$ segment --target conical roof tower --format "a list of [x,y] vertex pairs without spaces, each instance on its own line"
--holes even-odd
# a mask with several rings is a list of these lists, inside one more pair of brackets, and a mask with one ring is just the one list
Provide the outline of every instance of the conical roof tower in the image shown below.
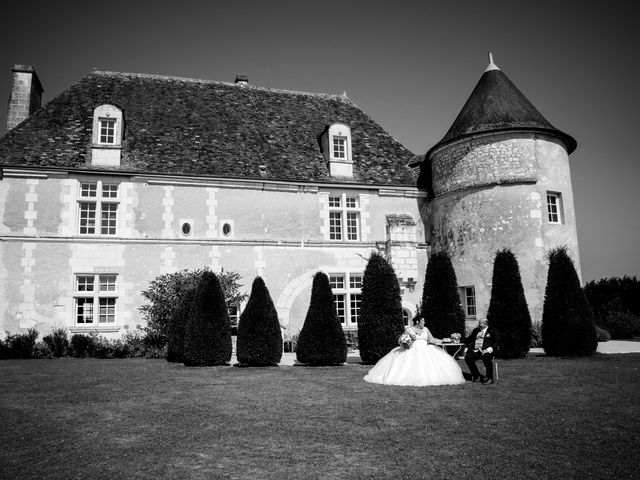
[[492,54],[489,52],[489,65],[481,77],[470,96],[445,136],[425,154],[427,159],[434,150],[460,139],[473,135],[505,131],[532,131],[546,134],[559,139],[565,144],[568,153],[572,153],[576,149],[577,144],[574,138],[556,128],[549,122],[545,118],[500,69],[493,62]]

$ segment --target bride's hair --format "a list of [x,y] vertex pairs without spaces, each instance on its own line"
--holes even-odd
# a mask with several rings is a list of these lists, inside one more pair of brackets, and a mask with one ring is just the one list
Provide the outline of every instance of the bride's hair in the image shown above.
[[419,324],[422,319],[423,321],[424,317],[421,315],[416,315],[412,320],[413,325],[415,326]]

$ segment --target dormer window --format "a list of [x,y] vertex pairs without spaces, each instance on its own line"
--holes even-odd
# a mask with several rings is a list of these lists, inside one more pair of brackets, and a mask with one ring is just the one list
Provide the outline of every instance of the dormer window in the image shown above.
[[322,152],[329,164],[330,175],[333,177],[353,177],[351,130],[347,125],[336,123],[327,127],[320,137],[320,144]]
[[120,166],[122,140],[124,128],[122,111],[115,106],[108,104],[104,104],[95,108],[93,114],[92,143],[92,165],[103,166]]

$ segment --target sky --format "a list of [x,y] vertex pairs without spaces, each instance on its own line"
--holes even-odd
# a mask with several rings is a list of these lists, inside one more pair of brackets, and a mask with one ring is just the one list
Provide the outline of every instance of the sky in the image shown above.
[[[640,104],[640,64],[637,53],[640,37],[632,2],[609,0],[603,9],[601,2],[567,2],[539,0],[534,2],[459,0],[455,2],[353,0],[333,1],[282,0],[202,1],[197,0],[165,1],[113,0],[106,2],[36,0],[27,2],[4,2],[0,9],[0,93],[8,102],[13,64],[33,65],[45,89],[43,103],[51,100],[93,70],[155,74],[233,82],[237,74],[245,74],[255,86],[346,95],[414,154],[423,154],[444,136],[487,66],[490,50],[496,63],[553,126],[575,137],[579,146],[570,158],[583,282],[614,276],[640,276],[640,214],[640,164],[636,142]],[[6,132],[6,102],[0,109],[0,136]]]

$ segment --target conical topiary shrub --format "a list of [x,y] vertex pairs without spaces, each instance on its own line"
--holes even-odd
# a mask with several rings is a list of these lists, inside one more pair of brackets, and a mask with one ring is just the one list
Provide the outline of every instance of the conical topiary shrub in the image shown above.
[[398,345],[398,339],[404,330],[400,289],[397,277],[393,268],[383,255],[377,252],[372,252],[364,272],[362,288],[362,299],[358,329],[358,336],[360,356],[363,364],[374,364],[391,350]]
[[548,355],[557,356],[584,356],[593,354],[597,349],[597,338],[594,321],[593,313],[581,287],[573,261],[568,255],[566,247],[561,247],[551,251],[548,256],[549,265],[542,319],[542,341],[544,350]]
[[425,277],[425,283],[423,292],[422,309],[426,325],[434,337],[445,338],[456,332],[465,333],[465,316],[460,303],[456,276],[449,255],[445,252],[431,254],[428,262]]
[[326,274],[319,272],[314,275],[310,305],[297,342],[296,355],[298,361],[315,366],[331,366],[340,365],[346,362],[347,346],[343,330],[337,315],[330,283]]
[[498,347],[498,355],[502,358],[517,358],[524,357],[530,349],[532,325],[519,270],[519,266],[515,256],[510,250],[505,249],[496,253],[493,271],[491,297],[487,315],[488,324],[497,332]]
[[184,363],[184,350],[185,328],[190,315],[190,311],[195,294],[198,286],[186,281],[181,283],[176,288],[178,303],[167,324],[167,361],[175,363]]
[[282,358],[283,344],[282,334],[277,312],[267,288],[261,277],[256,277],[253,283],[250,296],[246,307],[240,317],[237,338],[237,359],[240,363],[252,366],[277,366]]
[[185,327],[184,344],[184,364],[188,366],[203,366],[226,365],[231,358],[232,348],[229,319],[223,291],[215,274],[208,271],[203,273],[193,297],[188,320]]

